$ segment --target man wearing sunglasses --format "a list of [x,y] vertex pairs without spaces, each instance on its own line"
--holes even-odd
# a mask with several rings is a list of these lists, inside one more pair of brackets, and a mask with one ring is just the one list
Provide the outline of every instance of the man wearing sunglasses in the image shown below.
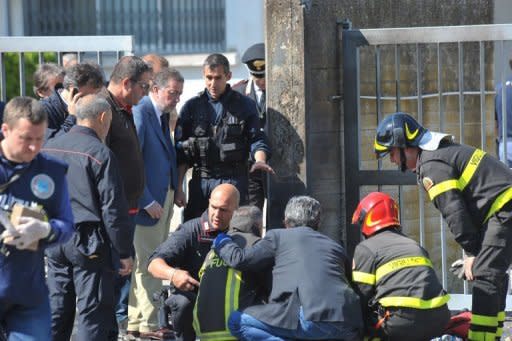
[[[129,213],[132,218],[131,231],[126,231],[133,235],[135,227],[135,217],[138,211],[138,200],[143,195],[145,181],[144,166],[144,161],[131,109],[148,93],[152,74],[151,67],[139,57],[133,56],[123,56],[114,67],[105,96],[111,107],[112,115],[112,123],[105,142],[115,155],[118,163],[124,187],[124,191],[129,207]],[[128,296],[130,288],[130,275],[119,278],[116,284],[118,289],[116,294],[120,296],[116,312],[118,322],[123,322],[127,320],[128,302]]]

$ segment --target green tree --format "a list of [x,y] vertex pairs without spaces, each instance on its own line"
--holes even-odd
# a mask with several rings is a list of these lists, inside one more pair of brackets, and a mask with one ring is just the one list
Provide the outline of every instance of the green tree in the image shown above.
[[[3,56],[6,74],[6,89],[7,101],[12,98],[20,95],[20,90],[19,57],[19,53],[4,53]],[[36,97],[33,91],[33,78],[32,76],[36,69],[39,63],[39,53],[24,53],[23,59],[24,61],[24,77],[23,81],[25,85],[25,95],[27,96]],[[57,59],[56,53],[46,52],[43,55],[44,62],[47,63],[51,62],[56,63]]]

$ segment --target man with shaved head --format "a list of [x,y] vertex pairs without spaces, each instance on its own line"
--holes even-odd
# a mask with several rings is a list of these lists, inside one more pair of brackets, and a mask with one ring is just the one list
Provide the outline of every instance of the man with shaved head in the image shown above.
[[193,314],[193,309],[199,283],[198,273],[211,247],[212,241],[219,233],[228,230],[234,211],[239,207],[240,194],[234,185],[228,184],[221,184],[214,188],[210,197],[208,208],[200,217],[190,220],[179,226],[177,230],[154,252],[150,259],[148,270],[154,277],[170,281],[174,288],[167,302],[170,308],[177,340],[194,341],[196,336],[192,326]]
[[160,55],[156,54],[147,54],[141,58],[152,68],[152,72],[154,76],[155,75],[161,71],[162,69],[167,68],[169,67],[169,63],[167,59],[164,57]]
[[133,264],[131,254],[133,239],[127,201],[125,196],[117,162],[113,153],[104,143],[111,124],[112,114],[110,106],[106,99],[97,95],[86,95],[78,100],[76,108],[77,125],[73,126],[69,132],[50,140],[44,148],[44,152],[64,161],[69,165],[68,176],[68,183],[72,209],[75,220],[75,232],[71,240],[64,245],[47,250],[48,262],[48,282],[52,315],[52,340],[68,340],[72,333],[75,311],[78,311],[77,340],[117,340],[117,322],[115,316],[114,284],[115,276],[113,260],[121,265],[118,273],[125,276],[130,274]]

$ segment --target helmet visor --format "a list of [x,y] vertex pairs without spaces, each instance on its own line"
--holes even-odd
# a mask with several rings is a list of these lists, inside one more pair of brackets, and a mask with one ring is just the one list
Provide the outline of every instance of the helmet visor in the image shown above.
[[390,151],[390,147],[387,146],[383,144],[379,143],[378,138],[378,136],[377,136],[374,141],[374,150],[377,158],[379,159],[385,157]]

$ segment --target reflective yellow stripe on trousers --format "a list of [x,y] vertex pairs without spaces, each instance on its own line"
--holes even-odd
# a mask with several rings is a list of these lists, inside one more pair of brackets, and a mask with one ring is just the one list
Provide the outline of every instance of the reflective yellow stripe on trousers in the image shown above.
[[491,330],[498,327],[498,316],[490,316],[484,315],[472,314],[471,323],[471,327],[468,333],[468,339],[472,341],[495,341],[496,337],[496,331],[477,330],[482,327],[487,328]]
[[473,341],[495,341],[496,339],[496,334],[491,332],[474,331],[470,330],[469,329],[468,336],[468,340]]

